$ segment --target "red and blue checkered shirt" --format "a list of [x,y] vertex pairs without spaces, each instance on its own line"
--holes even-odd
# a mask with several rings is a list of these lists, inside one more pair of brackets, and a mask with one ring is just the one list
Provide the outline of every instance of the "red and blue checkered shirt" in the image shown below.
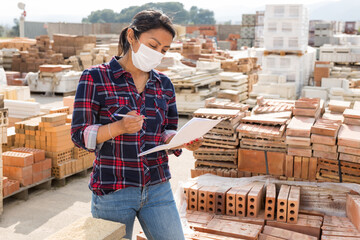
[[[113,57],[110,62],[85,70],[80,79],[75,98],[71,132],[73,142],[79,147],[95,152],[96,158],[93,165],[89,187],[95,194],[100,195],[107,194],[114,191],[128,187],[138,187],[157,184],[166,181],[171,178],[168,163],[168,156],[166,151],[160,151],[138,158],[139,153],[164,143],[167,139],[176,132],[178,121],[178,116],[175,99],[175,92],[173,84],[167,76],[154,70],[150,71],[150,77],[143,92],[139,94],[130,73],[126,72],[118,62],[119,57]],[[140,131],[134,134],[126,134],[120,135],[101,144],[96,145],[97,130],[102,126],[122,119],[115,114],[125,114],[133,110],[147,117]],[[181,155],[181,150],[172,151],[177,156]]]

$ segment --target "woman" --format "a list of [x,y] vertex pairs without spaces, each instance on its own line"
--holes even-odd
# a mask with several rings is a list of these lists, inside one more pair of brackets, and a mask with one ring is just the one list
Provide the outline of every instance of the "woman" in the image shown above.
[[[168,154],[181,155],[181,149],[162,151],[139,157],[139,153],[161,144],[168,143],[176,133],[178,121],[174,88],[169,78],[153,69],[157,66],[168,49],[175,35],[170,19],[160,12],[153,10],[147,10],[137,13],[131,24],[121,32],[119,43],[119,57],[113,57],[110,62],[85,70],[80,79],[75,99],[72,126],[72,140],[79,147],[95,152],[96,158],[94,162],[89,187],[93,192],[91,209],[93,217],[110,220],[126,224],[126,238],[131,239],[135,217],[137,217],[148,239],[184,239],[179,216],[174,200],[169,181],[170,175],[168,164]],[[178,148],[184,147],[190,150],[196,150],[201,144],[201,140],[196,140]],[[131,117],[122,117],[117,114],[125,114]]]

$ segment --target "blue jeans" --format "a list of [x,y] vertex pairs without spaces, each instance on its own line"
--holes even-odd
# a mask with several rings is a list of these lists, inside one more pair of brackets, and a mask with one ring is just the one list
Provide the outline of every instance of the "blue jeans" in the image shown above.
[[126,234],[125,238],[132,239],[133,225],[134,225],[135,217],[137,217],[147,238],[150,240],[184,240],[184,236],[180,219],[169,181],[167,182],[145,187],[130,187],[113,192],[109,194],[100,196],[93,194],[92,199],[91,211],[94,218],[99,218],[122,223],[126,225]]

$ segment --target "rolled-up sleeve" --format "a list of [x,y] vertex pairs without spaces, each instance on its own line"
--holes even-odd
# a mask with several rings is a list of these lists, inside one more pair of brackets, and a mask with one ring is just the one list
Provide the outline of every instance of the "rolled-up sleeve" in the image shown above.
[[[173,92],[173,96],[169,99],[168,104],[168,109],[166,118],[166,122],[164,130],[162,133],[162,138],[163,142],[165,142],[171,137],[176,134],[176,131],[178,127],[178,114],[176,104],[175,88],[172,86]],[[180,156],[182,152],[182,149],[177,149],[175,150],[170,150],[169,149],[168,154],[173,154],[176,156]]]
[[[80,78],[75,97],[74,105],[73,118],[72,116],[71,136],[72,140],[76,146],[92,152],[96,150],[96,141],[97,133],[99,126],[99,119],[98,115],[100,107],[100,103],[98,100],[98,96],[94,82],[89,70],[85,70]],[[95,126],[96,127],[87,128],[91,126]]]

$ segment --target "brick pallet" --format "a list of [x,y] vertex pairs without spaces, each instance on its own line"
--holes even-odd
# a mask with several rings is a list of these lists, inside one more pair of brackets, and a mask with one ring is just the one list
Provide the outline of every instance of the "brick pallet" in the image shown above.
[[[194,112],[194,117],[207,118],[213,119],[222,118],[223,120],[206,134],[204,136],[204,141],[202,146],[198,150],[194,151],[194,156],[197,160],[195,163],[196,168],[207,166],[211,167],[233,169],[237,169],[237,148],[239,144],[236,132],[236,127],[238,126],[240,119],[245,116],[245,112],[238,110],[230,109],[202,108]],[[198,175],[195,169],[193,175]]]
[[13,61],[12,68],[13,71],[26,72],[36,72],[39,70],[39,66],[43,64],[64,64],[64,58],[62,54],[58,54],[50,48],[50,38],[46,35],[41,35],[36,38],[36,44],[28,48],[27,51],[21,51],[13,56],[12,63]]
[[240,146],[243,149],[251,149],[258,150],[273,151],[286,152],[285,136],[285,132],[286,126],[288,119],[284,118],[273,118],[265,116],[257,115],[252,115],[254,116],[249,116],[242,119],[240,124],[237,129],[238,134],[239,132]]
[[65,58],[67,58],[74,55],[77,55],[77,50],[82,50],[85,44],[91,43],[92,44],[96,44],[96,37],[94,36],[79,36],[75,35],[59,34],[54,34],[53,37],[54,41],[53,48],[55,52],[63,54]]
[[[16,133],[14,146],[19,147],[38,148],[44,151],[47,158],[51,159],[50,162],[52,165],[51,175],[60,180],[77,173],[82,172],[92,167],[93,161],[95,157],[93,154],[74,146],[71,139],[70,126],[71,121],[68,120],[70,109],[67,105],[66,107],[58,108],[50,110],[51,114],[21,122],[16,123],[15,129]],[[9,145],[9,149],[13,146]]]

